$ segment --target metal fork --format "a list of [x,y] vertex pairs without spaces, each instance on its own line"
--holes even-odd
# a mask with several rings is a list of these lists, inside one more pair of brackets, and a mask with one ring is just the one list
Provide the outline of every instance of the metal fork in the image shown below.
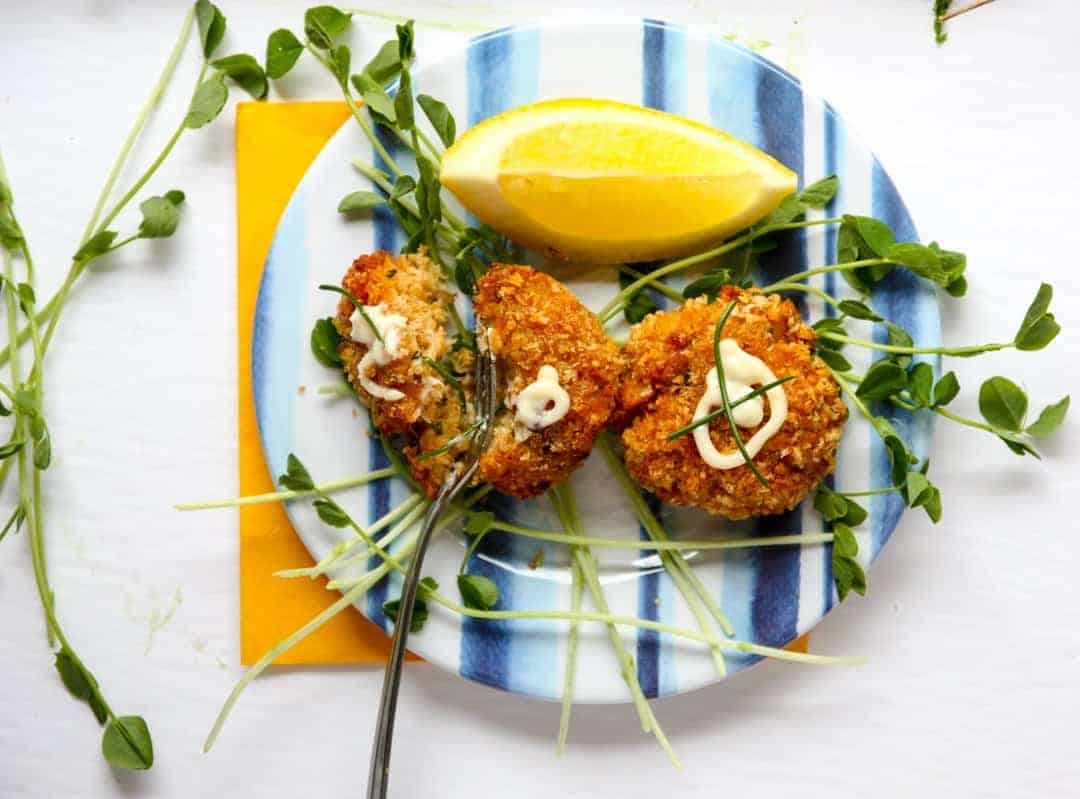
[[448,476],[424,516],[412,561],[405,576],[395,626],[391,653],[387,663],[372,752],[367,793],[368,799],[386,799],[393,729],[406,645],[413,614],[423,561],[438,519],[458,494],[471,480],[478,469],[480,457],[489,440],[497,403],[496,363],[488,343],[486,331],[478,321],[476,333],[479,351],[476,358],[474,402],[476,430],[472,436],[468,454]]

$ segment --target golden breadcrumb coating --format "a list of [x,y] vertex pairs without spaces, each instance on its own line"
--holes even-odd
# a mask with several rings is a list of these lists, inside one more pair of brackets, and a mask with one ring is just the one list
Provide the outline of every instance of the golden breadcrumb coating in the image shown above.
[[[474,300],[474,314],[488,326],[492,351],[496,354],[506,397],[497,417],[490,445],[481,459],[480,476],[500,491],[521,498],[532,497],[567,478],[587,457],[599,432],[606,426],[615,409],[622,362],[618,348],[604,333],[598,320],[569,289],[553,278],[528,266],[495,264],[478,282]],[[541,366],[552,365],[570,398],[570,409],[561,420],[528,436],[524,441],[515,441],[511,405],[515,396],[536,379]]]
[[[627,467],[637,481],[667,503],[694,506],[735,520],[792,510],[835,467],[835,454],[847,413],[839,388],[825,364],[814,353],[815,333],[801,318],[795,304],[777,295],[727,285],[712,304],[705,297],[694,298],[678,309],[651,314],[634,327],[623,351],[628,366],[620,388],[619,423]],[[788,400],[788,415],[783,425],[752,460],[770,485],[764,487],[745,464],[730,470],[710,468],[700,456],[691,433],[669,441],[667,435],[692,421],[698,404],[705,391],[707,373],[714,368],[713,337],[718,319],[732,299],[738,303],[725,324],[722,336],[734,339],[744,351],[761,359],[778,378],[796,374],[796,378],[782,385]],[[736,447],[725,419],[711,422],[710,435],[719,452],[733,451]],[[752,438],[756,428],[739,428],[744,442]]]
[[471,391],[473,366],[471,353],[463,349],[449,354],[446,305],[451,299],[438,266],[423,253],[396,256],[382,251],[356,258],[341,284],[366,306],[384,305],[387,313],[400,315],[408,321],[401,335],[401,356],[386,364],[369,368],[367,377],[377,384],[403,392],[404,397],[393,401],[371,396],[360,384],[357,368],[368,347],[351,339],[353,303],[345,297],[340,300],[334,324],[342,338],[339,348],[347,378],[362,402],[370,408],[374,425],[386,435],[403,435],[407,442],[404,452],[414,477],[433,497],[453,460],[451,452],[420,461],[420,453],[441,447],[463,431],[469,422],[462,413],[457,393],[424,358],[443,363],[458,378],[467,394]]

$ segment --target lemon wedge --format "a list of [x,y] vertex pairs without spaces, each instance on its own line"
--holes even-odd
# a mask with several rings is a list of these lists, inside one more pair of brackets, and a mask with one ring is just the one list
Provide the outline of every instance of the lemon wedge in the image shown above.
[[522,106],[492,117],[467,131],[443,156],[440,178],[469,211],[522,246],[562,259],[587,263],[617,263],[655,260],[688,254],[756,222],[777,207],[782,199],[796,190],[797,175],[765,153],[721,131],[675,115],[608,100],[562,99]]

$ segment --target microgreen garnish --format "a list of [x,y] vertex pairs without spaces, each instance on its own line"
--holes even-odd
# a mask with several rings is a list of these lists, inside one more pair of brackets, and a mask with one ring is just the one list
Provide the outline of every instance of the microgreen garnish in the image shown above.
[[303,51],[303,45],[292,32],[287,29],[279,29],[272,32],[267,40],[265,73],[267,77],[275,80],[283,77],[293,68]]
[[[689,433],[698,427],[708,424],[717,419],[726,416],[725,408],[719,408],[683,427],[679,428],[667,436],[667,440],[673,440]],[[733,409],[744,403],[794,379],[796,375],[788,375],[760,386],[743,395],[731,403],[730,407]]]
[[[4,266],[0,297],[7,307],[8,344],[0,354],[0,363],[10,364],[13,385],[2,392],[13,402],[0,413],[14,416],[13,430],[6,443],[0,444],[0,486],[13,470],[19,479],[15,507],[0,535],[24,528],[50,646],[56,646],[55,665],[60,679],[74,697],[86,703],[104,729],[100,751],[108,764],[125,769],[148,769],[154,761],[153,743],[146,722],[138,716],[118,716],[110,707],[96,678],[74,649],[59,622],[45,557],[45,471],[52,465],[53,441],[44,411],[44,361],[73,286],[95,261],[138,240],[168,237],[176,231],[185,194],[175,188],[159,196],[143,197],[143,190],[188,130],[203,127],[219,115],[228,97],[227,77],[258,96],[260,66],[243,53],[211,61],[225,37],[226,21],[219,8],[206,0],[199,0],[190,7],[158,79],[140,111],[106,177],[80,238],[70,247],[74,254],[57,293],[40,304],[35,295],[35,268],[30,246],[13,212],[13,196],[0,159],[0,247]],[[191,98],[159,153],[138,174],[132,184],[117,197],[115,190],[122,175],[127,174],[134,145],[159,104],[195,28],[201,64]],[[132,203],[137,203],[142,216],[136,231],[122,236],[113,224]],[[28,341],[32,349],[32,364],[24,371],[19,347]],[[15,278],[15,260],[23,262],[25,280]]]
[[473,574],[459,574],[457,578],[457,585],[459,592],[466,607],[484,610],[491,610],[498,603],[499,593],[497,584],[485,576]]
[[321,290],[337,293],[349,299],[353,305],[355,310],[361,317],[369,327],[377,341],[381,343],[385,343],[383,338],[378,328],[366,311],[364,304],[349,291],[343,287],[331,284],[321,284],[317,287]]
[[472,423],[464,430],[450,439],[443,445],[433,450],[425,451],[418,455],[417,459],[421,461],[430,459],[446,453],[476,434],[483,424],[478,421]]
[[722,407],[735,443],[746,464],[760,483],[766,487],[770,485],[754,464],[746,449],[733,416],[732,407],[728,394],[720,348],[723,327],[736,306],[736,302],[731,300],[717,322],[713,339],[713,351],[715,363],[722,400]]
[[354,191],[344,196],[337,207],[338,213],[351,213],[370,210],[377,207],[385,204],[385,200],[379,195],[373,192],[367,191]]
[[[410,625],[410,633],[417,633],[422,630],[429,616],[429,611],[425,596],[438,590],[439,584],[433,577],[424,577],[419,582]],[[396,622],[400,605],[400,598],[384,601],[382,611],[385,616]]]
[[326,317],[315,321],[310,337],[310,343],[311,349],[317,360],[325,366],[330,367],[341,367],[342,361],[338,351],[341,339],[340,335],[334,325],[332,317]]
[[859,550],[858,543],[853,530],[846,524],[837,521],[833,526],[832,573],[838,596],[841,601],[852,591],[864,596],[867,588],[865,573],[856,558]]
[[457,397],[462,417],[468,416],[468,406],[466,396],[462,385],[459,379],[444,365],[427,356],[423,356],[423,361],[439,375],[441,379],[449,385],[453,390]]

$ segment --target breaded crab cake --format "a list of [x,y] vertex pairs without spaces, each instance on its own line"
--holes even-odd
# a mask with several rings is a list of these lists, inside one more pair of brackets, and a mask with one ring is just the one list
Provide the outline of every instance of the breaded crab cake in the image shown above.
[[[623,351],[628,366],[621,385],[619,418],[627,467],[637,481],[665,502],[698,507],[735,520],[790,511],[835,467],[835,455],[847,412],[838,387],[827,367],[814,353],[816,334],[802,319],[794,303],[779,296],[727,285],[712,304],[703,297],[692,299],[679,308],[650,315],[634,327]],[[737,303],[723,329],[724,351],[737,359],[731,362],[750,366],[745,385],[763,385],[762,374],[796,377],[780,386],[783,397],[771,392],[760,400],[755,412],[745,402],[736,421],[744,443],[768,426],[774,413],[784,420],[751,460],[770,485],[760,483],[739,455],[725,418],[719,418],[698,432],[669,440],[668,435],[720,405],[713,347],[714,330],[727,304]],[[733,377],[725,364],[730,399]],[[711,387],[713,400],[702,399]]]
[[[342,281],[342,286],[363,304],[367,319],[358,313],[350,299],[341,298],[334,324],[341,337],[339,351],[347,378],[362,402],[370,408],[373,425],[388,436],[403,436],[406,442],[404,452],[414,476],[430,496],[435,494],[453,460],[450,453],[420,460],[421,453],[440,448],[461,434],[469,425],[469,412],[463,410],[457,391],[431,363],[438,364],[458,380],[467,398],[471,391],[472,353],[465,349],[452,350],[447,331],[447,304],[452,300],[438,266],[423,253],[396,256],[382,251],[356,258]],[[372,324],[378,329],[382,342],[375,337]]]
[[499,490],[520,498],[535,496],[564,479],[584,461],[615,410],[622,362],[618,348],[604,333],[598,319],[561,283],[529,266],[495,264],[478,282],[474,300],[474,314],[488,327],[491,348],[497,357],[505,396],[489,446],[481,459],[480,475]]
[[[618,348],[604,334],[598,320],[560,282],[529,267],[496,264],[478,281],[473,311],[487,325],[489,344],[498,361],[503,400],[488,447],[480,462],[479,478],[502,492],[521,498],[535,496],[568,476],[588,455],[600,430],[606,426],[615,409],[622,363]],[[339,348],[347,378],[361,400],[371,409],[372,421],[382,433],[405,439],[404,453],[413,476],[430,497],[436,493],[456,459],[468,450],[468,433],[473,421],[472,378],[474,355],[468,348],[452,347],[447,334],[449,294],[438,266],[423,254],[397,256],[380,251],[355,260],[341,283],[363,306],[362,315],[348,298],[340,300],[334,324],[342,338]]]

